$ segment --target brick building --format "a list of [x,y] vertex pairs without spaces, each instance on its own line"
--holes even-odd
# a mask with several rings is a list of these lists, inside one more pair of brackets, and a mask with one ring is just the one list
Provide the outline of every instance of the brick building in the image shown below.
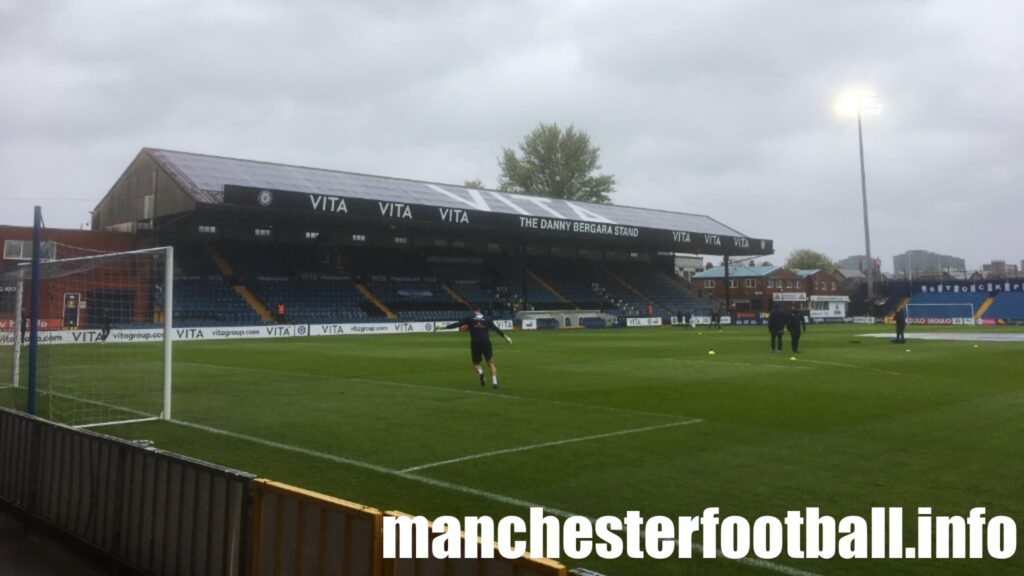
[[725,267],[716,267],[694,275],[692,282],[699,295],[712,297],[722,301],[726,300],[726,286],[729,286],[730,302],[735,305],[737,313],[750,312],[766,312],[771,309],[773,301],[778,298],[796,298],[798,293],[806,298],[804,290],[804,280],[792,271],[779,266],[729,266],[729,282],[725,282]]
[[[68,298],[82,302],[80,314],[76,312],[71,327],[83,327],[89,324],[98,325],[101,317],[125,323],[143,321],[150,295],[146,289],[149,270],[139,270],[139,264],[120,262],[77,277],[87,279],[76,283],[63,278],[47,279],[44,275],[41,287],[41,308],[40,329],[56,329],[67,323],[60,311],[66,307]],[[47,260],[75,258],[105,253],[128,251],[136,248],[136,238],[134,234],[71,229],[43,229],[41,233],[42,257]],[[31,261],[33,228],[29,227],[0,226],[0,243],[3,247],[0,271],[10,271],[19,265]],[[7,328],[16,316],[16,293],[18,283],[9,276],[0,285],[3,294],[0,298],[0,326]],[[22,310],[27,312],[28,300],[23,297]],[[83,305],[89,300],[93,305],[91,312]]]

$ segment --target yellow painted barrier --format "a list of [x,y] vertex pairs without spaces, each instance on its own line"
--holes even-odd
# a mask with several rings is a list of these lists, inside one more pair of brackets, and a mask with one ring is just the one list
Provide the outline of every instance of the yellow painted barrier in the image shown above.
[[299,488],[259,478],[253,485],[252,542],[250,566],[250,574],[258,576],[314,576],[329,575],[352,576],[380,576],[382,568],[382,512],[375,509]]

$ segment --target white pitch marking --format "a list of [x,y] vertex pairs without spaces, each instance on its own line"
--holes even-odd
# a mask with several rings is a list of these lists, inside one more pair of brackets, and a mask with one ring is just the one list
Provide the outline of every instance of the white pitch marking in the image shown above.
[[300,372],[288,372],[258,368],[229,366],[196,362],[175,361],[176,364],[181,364],[215,368],[232,371],[248,371],[288,376],[290,375],[367,384],[374,384],[415,389],[424,389],[456,394],[477,396],[501,400],[526,401],[562,405],[577,408],[634,414],[648,416],[678,420],[688,417],[682,415],[615,407],[579,403],[569,401],[513,395],[503,392],[498,393],[437,386],[415,384],[383,380]]
[[[527,508],[540,507],[550,514],[564,518],[583,515],[516,498],[485,491],[371,463],[272,441],[256,437],[180,420],[171,420],[172,423],[265,446],[364,469],[440,488],[471,495],[517,507]],[[756,558],[744,557],[733,561],[790,576],[820,576],[813,573]],[[87,402],[143,414],[137,411],[97,401],[85,400]],[[700,554],[704,548],[698,543],[691,543],[692,549]],[[678,423],[674,425],[700,422],[697,420]],[[75,397],[58,393],[52,393],[69,398]],[[588,517],[592,522],[596,519]]]
[[414,466],[400,471],[406,473],[458,463],[495,456],[575,443],[606,438],[626,435],[698,423],[703,420],[696,419],[685,421],[612,432],[592,435],[504,449],[469,455],[461,457]]
[[[267,440],[261,438],[178,420],[171,420],[172,423],[283,450],[297,453],[320,459],[365,469],[415,482],[464,494],[470,495],[520,508],[543,508],[546,513],[563,518],[583,515],[512,497],[486,491],[416,474],[361,461]],[[746,565],[763,569],[790,576],[820,576],[814,573],[752,557],[745,557],[733,561]],[[692,549],[700,554],[704,548],[698,543],[692,543]],[[717,554],[719,558],[724,558],[721,554]]]

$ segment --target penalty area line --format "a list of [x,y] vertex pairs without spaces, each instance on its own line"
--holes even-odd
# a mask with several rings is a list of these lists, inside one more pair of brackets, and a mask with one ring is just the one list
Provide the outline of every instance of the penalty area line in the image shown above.
[[[483,490],[384,466],[287,444],[195,423],[172,419],[170,423],[219,435],[308,456],[319,459],[360,468],[442,489],[473,496],[519,508],[543,508],[546,513],[566,519],[571,517],[584,515],[509,496]],[[819,576],[818,574],[752,557],[729,559],[717,554],[719,558],[789,576]],[[703,547],[698,543],[691,543],[692,549],[698,553],[703,553]],[[592,521],[596,519],[587,517]]]
[[399,472],[406,473],[495,456],[569,444],[638,433],[699,423],[703,420],[695,419],[684,421],[644,427],[572,438],[561,440],[497,450],[469,455],[461,457],[424,464],[404,469]]

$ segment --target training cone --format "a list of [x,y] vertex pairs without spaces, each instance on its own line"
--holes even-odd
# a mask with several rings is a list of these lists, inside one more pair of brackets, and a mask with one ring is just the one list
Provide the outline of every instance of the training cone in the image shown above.
[[789,359],[792,361],[796,361],[798,359],[794,356],[791,356]]
[[709,350],[708,353],[708,355],[712,356],[716,355],[716,352],[713,350]]
[[979,345],[975,344],[974,343],[973,348],[979,348]]
[[907,353],[911,352],[911,349],[906,349],[905,352],[909,352]]

